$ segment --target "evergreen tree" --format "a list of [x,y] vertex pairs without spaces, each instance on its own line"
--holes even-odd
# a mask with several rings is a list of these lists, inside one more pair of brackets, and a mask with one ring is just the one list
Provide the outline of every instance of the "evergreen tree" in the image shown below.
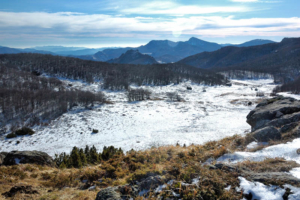
[[83,149],[81,149],[80,148],[79,153],[81,160],[83,166],[87,165],[87,161],[86,156],[84,153]]
[[99,163],[99,156],[97,152],[97,150],[94,145],[93,146],[90,150],[90,160],[91,158],[90,162],[93,163]]
[[69,165],[70,165],[69,167],[81,168],[82,166],[81,158],[79,154],[78,148],[77,147],[73,147],[70,157],[70,161]]
[[87,144],[84,151],[84,153],[86,157],[87,163],[91,163],[90,150],[89,146]]

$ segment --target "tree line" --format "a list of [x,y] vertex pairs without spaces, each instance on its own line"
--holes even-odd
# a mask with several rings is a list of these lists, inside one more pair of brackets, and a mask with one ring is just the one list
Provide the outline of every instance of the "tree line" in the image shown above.
[[300,78],[299,78],[294,81],[281,85],[283,86],[277,86],[275,89],[274,87],[273,93],[284,92],[290,92],[294,94],[300,94]]

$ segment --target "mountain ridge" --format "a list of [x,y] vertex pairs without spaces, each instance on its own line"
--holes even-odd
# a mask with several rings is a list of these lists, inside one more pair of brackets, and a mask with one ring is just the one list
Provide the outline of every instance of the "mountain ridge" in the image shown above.
[[156,64],[158,63],[153,57],[146,54],[142,54],[136,49],[130,49],[124,53],[118,58],[113,59],[106,61],[109,63],[129,64],[141,64],[145,65],[152,64]]

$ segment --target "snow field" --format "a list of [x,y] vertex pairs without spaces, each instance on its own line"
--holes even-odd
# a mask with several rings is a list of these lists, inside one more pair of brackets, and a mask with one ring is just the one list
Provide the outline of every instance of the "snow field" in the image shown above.
[[[188,82],[177,85],[145,87],[153,92],[153,98],[159,98],[164,100],[152,100],[128,103],[125,92],[121,92],[103,91],[110,101],[115,103],[96,106],[91,110],[80,108],[72,110],[53,121],[47,127],[35,127],[36,134],[30,136],[20,137],[12,139],[1,141],[0,151],[25,150],[38,150],[43,151],[54,157],[54,153],[69,152],[74,146],[82,147],[95,145],[98,150],[102,150],[103,147],[112,145],[116,147],[120,147],[126,151],[133,149],[140,150],[161,145],[175,145],[177,142],[181,144],[202,144],[206,142],[219,139],[236,134],[244,134],[250,130],[250,126],[246,123],[246,116],[256,105],[247,106],[248,101],[255,102],[260,99],[256,95],[255,87],[264,92],[269,93],[276,86],[271,84],[272,80],[233,81],[233,87],[219,86],[209,87]],[[83,90],[98,91],[100,87],[96,84],[89,85],[81,82],[72,81],[72,86]],[[186,102],[170,102],[166,96],[166,92],[177,92]],[[91,129],[96,129],[100,132],[94,135]],[[194,89],[191,91],[186,90],[186,86],[190,86]],[[21,142],[17,146],[16,142],[17,140]],[[205,88],[206,92],[202,92]]]

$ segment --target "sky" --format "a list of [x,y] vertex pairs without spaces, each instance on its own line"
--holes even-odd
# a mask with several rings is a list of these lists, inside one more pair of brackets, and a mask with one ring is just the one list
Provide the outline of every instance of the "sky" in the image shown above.
[[151,40],[158,40],[187,41],[191,36],[208,41],[220,43],[232,43],[236,44],[255,39],[269,39],[280,42],[284,37],[300,37],[300,0],[169,0],[163,1],[153,0],[45,0],[0,0],[0,46],[6,46],[20,48],[39,46],[70,46],[95,48],[99,47],[122,47],[126,46],[135,47],[145,44]]

